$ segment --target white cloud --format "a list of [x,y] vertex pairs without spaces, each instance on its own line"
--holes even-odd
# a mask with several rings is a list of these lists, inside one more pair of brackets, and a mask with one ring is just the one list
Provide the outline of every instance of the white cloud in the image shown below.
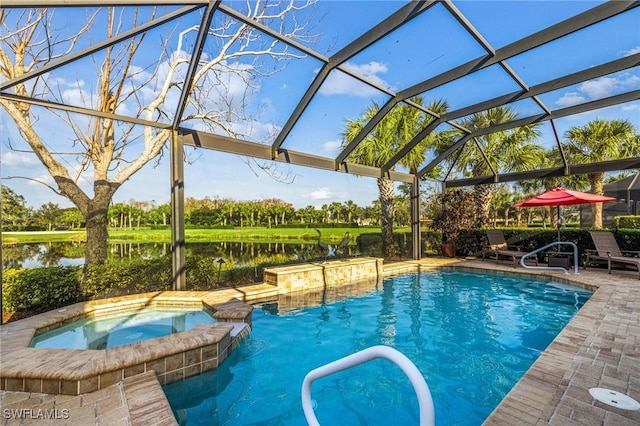
[[334,153],[338,151],[342,144],[340,140],[332,140],[334,141],[329,141],[324,143],[322,146],[322,150],[323,152],[327,152]]
[[54,99],[60,99],[63,103],[71,105],[89,108],[95,108],[96,103],[95,98],[90,92],[85,89],[87,85],[86,81],[81,79],[71,80],[47,72],[44,76],[48,89],[45,89],[54,96]]
[[382,83],[382,80],[376,75],[380,73],[385,73],[388,71],[388,67],[384,64],[372,61],[366,64],[358,65],[351,63],[347,62],[345,65],[349,68],[360,74],[364,77],[375,80],[379,83]]
[[86,107],[87,108],[94,108],[97,103],[98,102],[94,102],[93,97],[89,92],[80,88],[75,88],[62,91],[62,97],[63,101],[67,104]]
[[[325,81],[320,89],[319,93],[326,95],[349,95],[363,97],[369,97],[381,93],[372,87],[357,80],[340,71],[334,70]],[[368,63],[359,65],[346,62],[345,66],[369,80],[381,86],[388,87],[388,84],[378,75],[386,73],[388,70],[387,65],[372,61]]]
[[349,199],[353,199],[353,192],[347,191],[336,191],[330,187],[326,186],[314,190],[310,192],[301,194],[304,199],[312,199],[316,208],[318,208],[323,204],[325,204],[336,201],[339,202],[343,202]]
[[635,47],[623,52],[623,56],[625,57],[630,56],[634,54],[640,53],[640,46],[637,46]]
[[333,192],[327,187],[323,187],[318,189],[317,189],[305,195],[305,196],[313,199],[314,200],[324,200],[333,198],[334,196]]
[[632,103],[634,104],[630,104],[622,105],[621,110],[624,111],[633,111],[640,110],[640,103]]
[[140,82],[144,82],[145,81],[150,77],[150,73],[143,68],[135,65],[131,65],[129,69],[129,76],[132,80]]
[[578,104],[585,102],[588,99],[576,92],[567,92],[554,103],[560,107],[566,107]]
[[258,90],[259,86],[256,81],[250,73],[254,66],[247,64],[243,64],[239,62],[229,63],[224,60],[221,64],[216,66],[215,69],[219,71],[227,71],[218,73],[216,77],[222,84],[224,91],[220,94],[225,100],[229,97],[244,97],[247,93],[251,93],[252,90]]
[[242,139],[245,139],[259,143],[272,143],[281,130],[281,126],[274,123],[270,123],[253,120],[246,120],[244,121],[239,121],[229,124],[229,128]]
[[[130,110],[130,109],[126,103],[121,103],[121,104],[117,106],[116,113],[125,116],[134,116],[135,114],[134,112]],[[137,108],[136,111],[137,113]]]
[[3,152],[0,159],[3,165],[16,167],[31,166],[39,163],[32,155],[25,153],[21,153],[10,151],[6,152]]
[[[94,102],[95,98],[90,92],[86,90],[87,84],[86,80],[78,79],[72,80],[49,73],[45,73],[40,80],[35,79],[32,81],[28,81],[27,85],[32,89],[29,90],[36,90],[44,94],[53,95],[53,99],[71,105],[90,108],[94,108],[96,103]],[[38,80],[38,89],[33,89],[33,84]]]
[[80,87],[84,87],[87,83],[83,80],[70,81],[62,77],[54,76],[50,73],[46,73],[45,76],[48,85],[62,88],[69,87],[73,87],[77,88]]
[[636,75],[628,73],[623,73],[623,74],[613,77],[608,76],[584,82],[579,86],[579,90],[587,94],[588,97],[592,99],[596,99],[612,95],[622,90],[631,89],[640,85],[640,78]]
[[617,94],[640,86],[640,76],[626,72],[611,76],[606,76],[584,82],[577,86],[577,91],[564,93],[555,103],[558,107],[564,107],[583,103],[592,100],[599,99]]
[[31,180],[28,181],[28,185],[37,186],[41,186],[44,184],[43,183],[52,187],[56,189],[57,185],[54,180],[50,174],[46,173],[47,174],[42,174],[39,176],[35,177]]
[[610,77],[601,77],[594,80],[590,80],[583,83],[579,85],[579,90],[587,95],[590,99],[595,99],[604,97],[613,92],[618,84],[617,79]]

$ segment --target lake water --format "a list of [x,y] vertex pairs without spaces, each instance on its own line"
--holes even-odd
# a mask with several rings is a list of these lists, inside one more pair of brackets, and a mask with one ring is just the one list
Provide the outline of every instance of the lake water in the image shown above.
[[[294,244],[277,242],[273,243],[237,242],[226,242],[186,243],[186,256],[209,256],[214,258],[233,259],[235,265],[250,264],[251,260],[257,257],[277,255],[283,256],[290,261],[319,258],[322,254],[314,243],[302,244]],[[11,244],[2,246],[2,261],[3,269],[12,268],[29,268],[55,266],[74,266],[84,264],[85,243],[79,242],[53,242],[49,243]],[[109,245],[108,252],[110,260],[133,259],[137,258],[150,259],[171,255],[171,245],[167,243],[116,243]],[[347,255],[354,255],[358,250],[354,247],[348,247]]]

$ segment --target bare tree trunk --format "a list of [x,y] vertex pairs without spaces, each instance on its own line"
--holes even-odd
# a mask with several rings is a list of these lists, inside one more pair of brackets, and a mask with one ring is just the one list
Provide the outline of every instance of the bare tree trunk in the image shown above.
[[90,209],[85,217],[87,221],[86,228],[86,238],[87,236],[85,255],[85,264],[102,264],[106,263],[107,257],[107,242],[108,238],[107,223],[107,208],[94,207]]
[[103,264],[107,262],[108,233],[108,209],[113,195],[119,187],[119,185],[102,181],[98,181],[94,183],[94,199],[88,199],[82,190],[74,183],[66,179],[57,178],[56,181],[63,194],[73,202],[79,209],[83,215],[86,221],[86,229],[87,237],[85,253],[85,264]]
[[393,197],[393,181],[385,177],[377,178],[377,182],[379,191],[379,197],[381,204],[381,222],[382,244],[383,253],[384,257],[390,257],[394,256],[399,252],[393,237],[393,218],[394,214]]

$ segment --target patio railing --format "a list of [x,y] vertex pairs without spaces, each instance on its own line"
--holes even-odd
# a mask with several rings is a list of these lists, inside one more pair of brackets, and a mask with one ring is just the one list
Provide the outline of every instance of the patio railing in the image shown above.
[[523,267],[527,269],[562,270],[567,274],[570,274],[569,270],[561,266],[531,266],[525,264],[525,259],[554,246],[559,246],[568,245],[573,248],[574,274],[579,274],[578,269],[578,249],[576,244],[572,242],[564,241],[556,241],[528,253],[521,258],[520,262]]

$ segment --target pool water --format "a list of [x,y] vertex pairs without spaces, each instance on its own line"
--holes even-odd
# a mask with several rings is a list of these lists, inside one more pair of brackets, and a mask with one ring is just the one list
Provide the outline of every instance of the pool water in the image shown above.
[[[424,375],[434,399],[437,425],[480,425],[589,297],[591,292],[560,284],[488,274],[454,271],[439,271],[393,277],[384,280],[372,294],[318,307],[279,313],[276,304],[254,310],[252,335],[241,344],[217,370],[165,386],[165,392],[180,425],[306,425],[301,405],[300,390],[304,376],[314,368],[374,345],[389,345],[404,353]],[[419,424],[418,404],[413,387],[399,368],[387,360],[376,360],[313,382],[311,393],[317,418],[322,425],[396,425]]]
[[174,333],[189,330],[199,324],[210,324],[216,322],[209,311],[201,309],[184,309],[176,307],[167,308],[157,307],[145,307],[134,312],[122,313],[112,316],[89,317],[69,324],[34,337],[30,344],[31,347],[57,349],[106,349],[164,336]]

